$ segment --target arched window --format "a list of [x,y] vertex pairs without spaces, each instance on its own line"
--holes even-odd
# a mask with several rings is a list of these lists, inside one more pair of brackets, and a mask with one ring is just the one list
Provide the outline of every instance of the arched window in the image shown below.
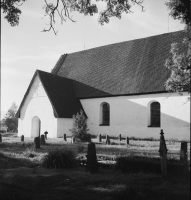
[[150,127],[160,127],[160,103],[158,102],[153,102],[152,104],[151,102],[150,109],[151,114],[150,117],[151,117],[150,120]]
[[108,103],[104,103],[102,106],[102,125],[109,125],[110,123],[110,107]]

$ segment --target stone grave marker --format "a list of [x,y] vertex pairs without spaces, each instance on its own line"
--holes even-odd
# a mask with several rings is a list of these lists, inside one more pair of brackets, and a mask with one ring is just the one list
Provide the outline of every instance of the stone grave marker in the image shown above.
[[96,152],[96,148],[94,143],[92,141],[89,145],[88,143],[87,157],[86,155],[87,159],[87,164],[85,170],[91,173],[94,173],[99,171],[97,160]]
[[24,135],[21,135],[21,142],[24,142]]
[[40,149],[40,137],[35,137],[34,140],[34,149],[37,150],[35,149]]
[[45,145],[45,135],[41,135],[40,142],[40,144]]
[[46,140],[47,138],[47,136],[48,132],[46,131],[44,132],[45,138]]
[[188,162],[187,151],[187,142],[183,141],[181,142],[180,155],[180,163],[184,165],[184,171],[187,172],[188,170],[188,164],[187,160]]
[[165,141],[164,134],[163,130],[161,129],[160,135],[161,134],[160,138],[159,153],[161,160],[161,166],[162,176],[163,178],[167,178],[167,157],[166,155],[168,150],[167,149]]

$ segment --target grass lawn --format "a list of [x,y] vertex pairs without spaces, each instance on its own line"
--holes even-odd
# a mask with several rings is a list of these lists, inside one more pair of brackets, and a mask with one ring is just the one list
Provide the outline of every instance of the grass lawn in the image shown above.
[[[177,200],[185,200],[190,199],[190,172],[184,175],[177,172],[173,173],[169,173],[167,180],[163,180],[160,174],[152,173],[146,173],[140,170],[139,172],[131,172],[123,173],[114,169],[114,167],[110,169],[100,169],[98,173],[94,174],[90,174],[85,171],[84,167],[80,167],[69,169],[45,170],[47,174],[55,172],[59,174],[45,179],[39,172],[43,170],[41,167],[37,169],[36,177],[39,181],[35,182],[38,187],[33,187],[29,189],[10,184],[0,183],[0,200],[23,199],[27,199],[31,200],[35,199],[66,200],[74,199],[83,200],[90,199],[103,200],[101,199],[110,200],[137,199],[141,200],[145,199],[166,200],[170,199]],[[67,147],[68,149],[72,149],[79,155],[85,155],[87,151],[87,144],[73,144],[64,142],[61,138],[47,140],[45,145],[35,152],[33,149],[33,139],[29,138],[25,138],[24,147],[19,137],[12,135],[3,135],[3,141],[0,145],[0,174],[6,170],[19,167],[33,167],[37,164],[40,164],[41,160],[48,150],[55,148]],[[107,145],[96,145],[97,155],[101,155],[115,157],[121,155],[133,156],[138,155],[150,157],[159,157],[158,152],[159,141],[131,141],[129,146],[122,144],[106,146]],[[167,142],[168,154],[168,158],[180,159],[179,158],[180,143],[176,142],[172,143]],[[33,179],[29,177],[23,184],[32,184]],[[190,153],[190,142],[188,145],[188,150]]]

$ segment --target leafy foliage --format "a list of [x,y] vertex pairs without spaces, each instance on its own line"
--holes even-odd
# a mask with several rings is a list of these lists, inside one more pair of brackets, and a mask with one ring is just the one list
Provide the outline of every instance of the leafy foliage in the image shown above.
[[[187,54],[185,53],[187,52],[181,52],[179,45],[177,43],[173,43],[171,46],[170,54],[171,52],[171,57],[166,60],[165,66],[169,69],[171,70],[171,75],[165,84],[166,89],[169,91],[179,92],[180,93],[184,91],[189,91],[190,93],[190,73],[191,59],[191,55]],[[185,39],[182,46],[183,46],[182,49],[187,49],[189,41]]]
[[16,132],[18,128],[18,120],[16,116],[17,109],[17,105],[15,103],[14,101],[6,114],[4,119],[2,121],[3,125],[7,127],[7,131],[10,132]]
[[74,151],[62,148],[63,149],[54,149],[48,152],[48,154],[43,157],[42,162],[42,166],[46,168],[70,168],[75,167],[77,163],[76,159],[76,155]]
[[178,19],[180,20],[188,26],[191,26],[191,0],[169,0],[169,1],[164,4],[168,7],[168,9],[172,10],[171,11],[170,14],[174,19]]
[[90,141],[90,137],[91,139],[89,132],[88,134],[89,129],[87,127],[87,120],[85,116],[84,115],[83,111],[81,109],[80,114],[77,113],[76,117],[74,114],[73,119],[73,126],[71,130],[70,130],[72,134],[75,138],[78,141],[82,142],[86,142]]
[[[183,40],[182,44],[174,43],[171,46],[171,51],[170,49],[171,56],[166,60],[165,65],[167,68],[171,70],[171,74],[169,78],[166,82],[165,84],[166,90],[175,92],[179,92],[181,95],[183,91],[188,91],[190,94],[190,81],[191,59],[191,0],[170,0],[164,4],[171,10],[170,15],[175,19],[181,20],[181,22],[185,24],[185,30],[187,33],[187,35]],[[182,50],[182,49],[187,50],[187,52],[183,51]]]
[[4,14],[5,12],[5,17],[3,18],[7,19],[8,23],[10,23],[11,26],[15,26],[19,24],[19,17],[22,12],[21,11],[17,6],[21,6],[18,3],[22,2],[20,3],[27,1],[25,0],[2,0],[1,3],[1,8],[3,11]]
[[[98,13],[98,3],[102,1],[103,3],[103,0],[98,0],[94,3],[91,2],[91,0],[58,0],[51,2],[51,0],[47,1],[48,0],[44,0],[45,4],[43,7],[45,14],[45,16],[48,16],[50,20],[49,27],[48,29],[43,29],[44,32],[48,31],[53,30],[55,34],[57,33],[54,28],[54,24],[56,23],[55,16],[56,15],[60,17],[62,23],[66,21],[68,19],[74,22],[74,20],[69,16],[73,12],[77,12],[85,15],[86,16],[92,16],[97,13]],[[142,4],[144,0],[104,0],[104,2],[106,5],[104,9],[99,12],[99,16],[98,21],[101,25],[105,25],[103,24],[108,23],[111,17],[116,17],[121,20],[122,13],[131,13],[131,6],[135,4],[139,5],[142,9],[143,12],[144,8]],[[15,26],[19,24],[19,17],[21,13],[21,10],[17,7],[19,2],[24,2],[27,0],[4,0],[2,1],[1,2],[1,8],[6,15],[5,14],[5,19],[12,25],[10,26]]]

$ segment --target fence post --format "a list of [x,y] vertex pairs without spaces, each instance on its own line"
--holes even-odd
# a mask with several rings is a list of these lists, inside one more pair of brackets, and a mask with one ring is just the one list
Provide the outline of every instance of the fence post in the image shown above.
[[126,144],[129,144],[129,137],[126,137]]
[[102,142],[101,134],[99,134],[98,138],[99,136],[99,142]]
[[63,134],[63,140],[66,141],[67,141],[66,136],[66,134]]
[[119,135],[119,141],[121,141],[122,140],[121,135],[120,133]]
[[110,145],[110,140],[108,135],[106,135],[106,144]]

